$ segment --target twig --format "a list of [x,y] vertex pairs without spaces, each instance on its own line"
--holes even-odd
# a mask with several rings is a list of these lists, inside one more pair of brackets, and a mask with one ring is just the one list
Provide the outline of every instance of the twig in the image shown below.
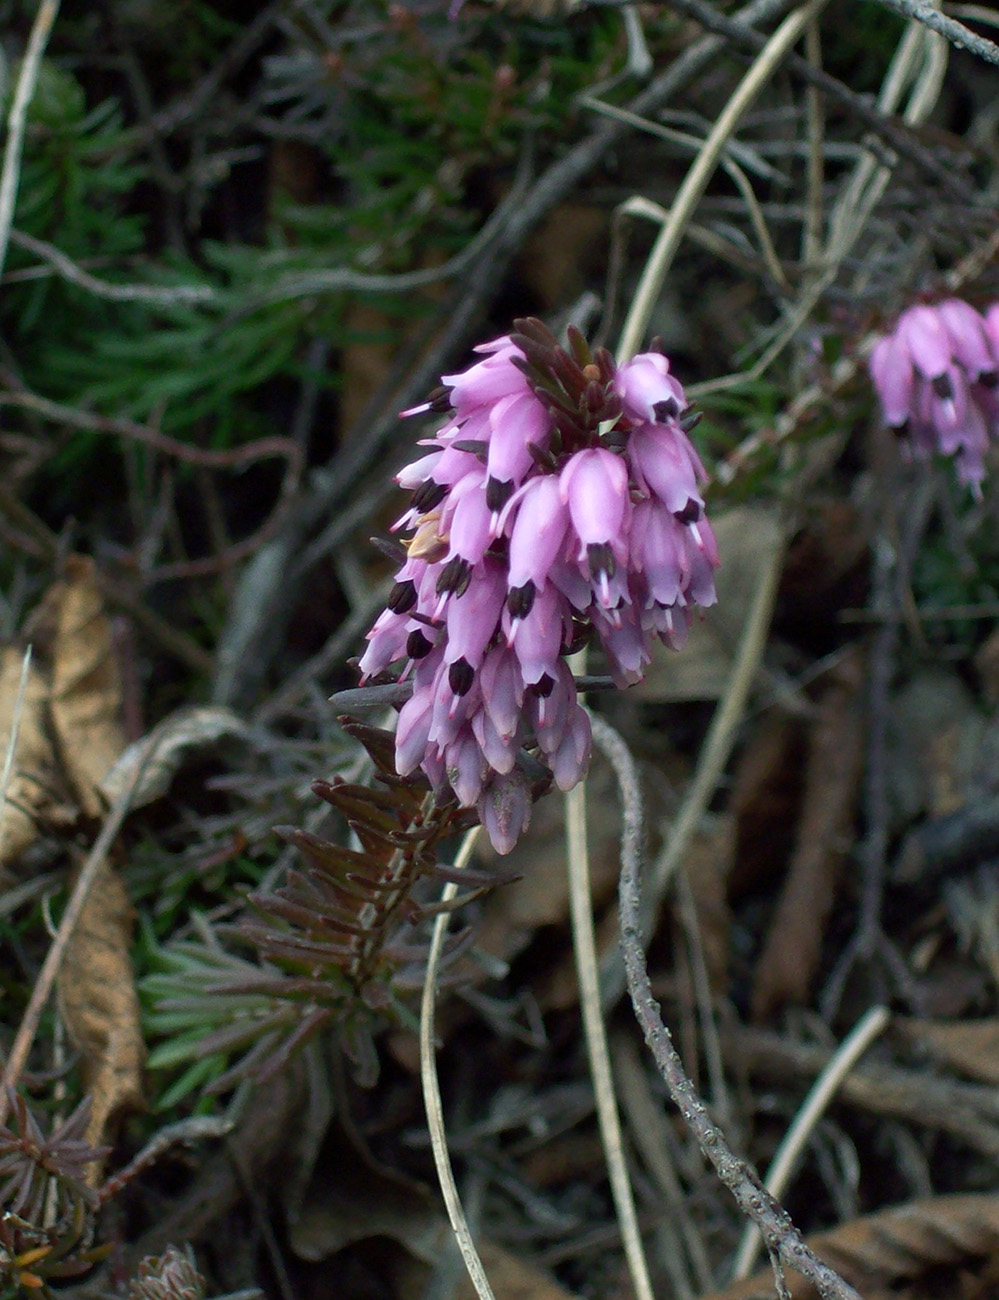
[[[622,939],[628,986],[636,1016],[671,1097],[704,1154],[745,1215],[759,1226],[771,1258],[807,1277],[827,1300],[861,1300],[857,1292],[812,1252],[784,1209],[763,1186],[755,1169],[733,1153],[696,1092],[673,1045],[651,987],[640,932],[640,874],[644,853],[643,810],[637,769],[624,741],[601,717],[593,717],[594,740],[610,762],[618,779],[623,811],[620,889],[619,895]],[[775,1266],[778,1291],[787,1294],[783,1279]]]
[[[470,1278],[480,1300],[495,1300],[480,1257],[474,1244],[455,1181],[449,1153],[435,1055],[435,1015],[437,974],[450,915],[446,911],[437,916],[434,924],[421,1001],[420,1038],[421,1078],[430,1139],[439,1182],[453,1232]],[[454,864],[459,871],[468,865],[480,827],[475,827],[466,834]],[[458,890],[458,882],[449,882],[442,891],[441,904],[452,901]]]
[[638,1223],[637,1214],[626,1161],[600,997],[599,973],[592,910],[585,795],[585,783],[581,783],[566,794],[566,843],[573,942],[580,994],[580,1004],[603,1150],[632,1286],[638,1300],[653,1300],[654,1295]]
[[808,24],[822,9],[829,0],[810,0],[807,4],[788,16],[769,39],[717,119],[699,154],[684,179],[671,207],[669,219],[664,226],[649,257],[622,332],[618,350],[618,360],[627,360],[637,351],[653,311],[657,297],[682,238],[684,230],[716,167],[728,140],[754,100]]
[[107,1180],[99,1190],[99,1199],[102,1204],[116,1196],[125,1186],[158,1161],[171,1147],[182,1144],[187,1145],[206,1140],[225,1137],[233,1130],[233,1121],[227,1116],[198,1116],[190,1117],[169,1125],[158,1131],[153,1137],[127,1165]]
[[999,65],[999,45],[975,33],[956,20],[947,16],[927,0],[876,0],[882,5],[905,17],[922,23],[960,49],[965,49],[992,64]]
[[5,264],[19,185],[21,161],[28,108],[33,97],[40,71],[41,62],[59,7],[59,0],[41,0],[31,31],[27,48],[21,66],[7,124],[7,139],[0,178],[0,275]]
[[[876,1037],[884,1031],[890,1021],[890,1013],[885,1006],[875,1006],[866,1013],[843,1041],[813,1085],[777,1150],[763,1183],[775,1198],[782,1196],[792,1173],[816,1125],[843,1081]],[[749,1276],[755,1262],[760,1243],[759,1231],[754,1224],[747,1223],[731,1274],[733,1282]]]
[[[805,58],[792,53],[787,56],[786,66],[797,76],[822,91],[832,100],[838,103],[888,144],[893,151],[936,180],[944,188],[944,192],[967,204],[979,202],[977,193],[950,168],[938,160],[913,137],[911,133],[900,127],[881,109],[820,68],[815,67]],[[761,34],[718,12],[704,0],[670,0],[671,6],[695,20],[710,31],[717,32],[748,51],[760,50],[765,42]]]
[[104,416],[61,404],[24,389],[8,389],[0,392],[0,406],[10,405],[32,410],[47,419],[91,432],[121,436],[138,442],[190,464],[210,469],[236,469],[262,459],[282,457],[298,470],[303,453],[291,438],[279,436],[264,437],[224,451],[194,446],[162,433],[148,426],[126,418]]
[[67,281],[102,299],[117,302],[140,302],[160,305],[193,304],[217,301],[218,292],[210,285],[178,285],[173,287],[163,286],[118,284],[105,281],[91,275],[54,245],[17,230],[10,230],[10,242],[41,258],[53,271]]

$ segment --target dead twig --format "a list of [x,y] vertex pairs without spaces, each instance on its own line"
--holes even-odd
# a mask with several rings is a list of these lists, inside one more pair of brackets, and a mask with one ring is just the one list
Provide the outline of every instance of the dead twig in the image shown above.
[[927,0],[876,0],[883,6],[903,16],[924,24],[931,30],[944,37],[958,49],[965,49],[992,64],[999,65],[999,45],[975,33],[958,21],[947,16]]
[[755,1169],[732,1152],[720,1130],[716,1127],[684,1069],[653,994],[641,938],[641,900],[640,875],[644,854],[643,812],[638,774],[632,757],[621,737],[601,718],[593,716],[594,740],[616,771],[623,810],[620,889],[621,936],[629,991],[637,1018],[670,1095],[705,1156],[734,1197],[741,1211],[759,1227],[772,1260],[779,1295],[788,1295],[780,1265],[796,1270],[813,1282],[821,1296],[836,1300],[860,1300],[859,1293],[812,1252],[782,1206],[765,1190]]

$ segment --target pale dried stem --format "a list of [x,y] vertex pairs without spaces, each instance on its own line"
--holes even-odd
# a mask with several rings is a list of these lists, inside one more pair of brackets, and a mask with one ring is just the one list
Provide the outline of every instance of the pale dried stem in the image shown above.
[[[471,1281],[480,1300],[495,1300],[480,1257],[474,1243],[455,1180],[448,1147],[442,1100],[436,1066],[435,1022],[437,977],[450,914],[445,910],[435,920],[422,992],[419,1041],[422,1089],[432,1151],[439,1183],[453,1232]],[[468,865],[480,828],[475,826],[465,836],[453,866],[460,870]],[[450,902],[458,892],[458,882],[449,882],[442,891],[441,903]]]
[[628,986],[637,1018],[671,1096],[704,1155],[734,1197],[741,1211],[760,1227],[772,1261],[779,1295],[788,1295],[780,1266],[792,1268],[808,1278],[826,1300],[861,1300],[857,1292],[810,1250],[784,1209],[763,1186],[755,1170],[732,1152],[720,1130],[716,1127],[684,1069],[652,991],[640,932],[641,900],[640,878],[644,852],[643,810],[637,769],[626,745],[616,731],[597,715],[592,718],[594,741],[612,765],[618,780],[623,812],[620,891],[621,932]]
[[34,94],[40,71],[42,58],[59,9],[59,0],[41,0],[30,34],[27,48],[21,66],[7,122],[7,139],[0,178],[0,275],[5,264],[19,185],[22,154],[28,109]]
[[[875,1006],[865,1014],[841,1044],[813,1085],[781,1142],[764,1179],[764,1185],[775,1198],[781,1197],[815,1128],[841,1084],[870,1045],[887,1028],[891,1014],[885,1006]],[[754,1265],[761,1242],[759,1230],[755,1224],[746,1225],[733,1268],[732,1280],[737,1281],[749,1275]]]
[[653,313],[657,299],[686,229],[728,142],[744,115],[811,20],[821,12],[828,0],[811,0],[808,4],[788,16],[771,36],[717,119],[698,156],[685,177],[670,210],[669,220],[664,225],[651,252],[623,328],[618,350],[618,362],[625,362],[638,350]]
[[653,1300],[653,1292],[627,1166],[601,1003],[599,972],[592,909],[589,863],[585,791],[582,782],[566,795],[566,839],[571,917],[576,966],[580,991],[580,1004],[603,1150],[627,1263],[636,1297],[640,1300]]

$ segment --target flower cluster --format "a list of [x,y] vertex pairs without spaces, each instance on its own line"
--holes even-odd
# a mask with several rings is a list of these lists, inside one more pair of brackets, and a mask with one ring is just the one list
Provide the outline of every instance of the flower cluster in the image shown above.
[[433,410],[446,418],[423,456],[399,472],[398,483],[412,492],[409,508],[395,526],[410,536],[386,609],[372,627],[359,669],[367,680],[397,664],[414,689],[401,710],[396,731],[396,767],[401,776],[422,768],[440,797],[450,789],[462,807],[475,807],[496,849],[507,853],[527,825],[532,803],[532,771],[545,771],[566,791],[584,776],[590,754],[590,726],[565,657],[596,635],[619,685],[640,680],[655,636],[675,648],[684,641],[692,606],[712,604],[717,551],[699,491],[705,473],[686,433],[688,403],[664,356],[652,351],[618,367],[605,349],[592,352],[577,332],[565,351],[539,321],[517,321],[517,333],[478,347],[483,358],[462,373],[445,376],[440,396],[406,415]]
[[984,456],[990,442],[999,440],[999,304],[994,305],[983,315],[961,299],[949,298],[933,306],[915,305],[902,313],[892,333],[878,340],[868,362],[886,423],[904,434],[911,454],[923,460],[938,451],[954,456],[959,478],[978,495],[985,472]]

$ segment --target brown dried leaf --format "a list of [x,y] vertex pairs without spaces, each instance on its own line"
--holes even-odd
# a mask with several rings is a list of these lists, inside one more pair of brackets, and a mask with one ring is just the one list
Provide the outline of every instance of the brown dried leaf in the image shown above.
[[98,816],[104,806],[97,787],[124,749],[125,741],[120,719],[122,693],[120,677],[113,649],[111,624],[105,613],[91,558],[71,555],[65,563],[64,577],[51,594],[56,606],[55,635],[52,650],[52,678],[50,692],[50,712],[61,762],[85,814]]
[[[0,863],[13,861],[35,841],[39,833],[39,824],[53,808],[62,806],[57,793],[59,786],[54,753],[45,727],[47,687],[43,674],[33,664],[29,671],[7,799],[0,824]],[[7,646],[0,655],[0,765],[7,751],[22,671],[23,651]]]
[[830,678],[809,736],[805,789],[792,860],[756,971],[752,1001],[753,1019],[761,1020],[786,1003],[804,1004],[820,959],[822,941],[847,840],[862,761],[862,723],[856,699],[863,679],[863,661],[858,652],[842,660]]
[[899,1033],[908,1043],[966,1077],[994,1085],[999,1085],[999,1018],[952,1022],[940,1022],[921,1019],[899,1017],[892,1020],[892,1031]]
[[731,913],[727,898],[728,880],[735,852],[735,834],[734,819],[729,815],[716,814],[702,820],[701,830],[693,837],[686,855],[683,869],[688,881],[699,933],[699,940],[710,990],[713,995],[724,996],[728,986],[728,959],[730,948]]
[[805,747],[805,737],[801,719],[778,710],[766,715],[753,729],[736,768],[729,807],[736,824],[736,850],[729,885],[730,899],[748,890],[758,890],[770,884],[793,847],[793,829],[801,802]]
[[83,1054],[84,1082],[93,1099],[86,1139],[94,1145],[100,1144],[108,1123],[124,1108],[139,1108],[143,1105],[142,1083],[145,1049],[140,1027],[139,1005],[129,951],[133,924],[133,911],[120,876],[105,862],[99,872],[67,947],[57,983],[59,1009],[71,1038]]
[[[950,1266],[955,1269],[996,1254],[999,1249],[999,1197],[987,1193],[936,1197],[895,1207],[849,1222],[834,1230],[812,1236],[807,1241],[814,1251],[870,1300],[888,1294],[897,1295],[900,1283],[917,1281],[926,1272]],[[768,1300],[775,1295],[772,1274],[763,1272],[701,1300]],[[787,1281],[792,1300],[814,1300],[818,1292],[801,1276],[788,1272]],[[924,1292],[928,1300],[953,1293],[950,1289],[941,1289],[940,1275],[934,1271],[931,1287]]]

